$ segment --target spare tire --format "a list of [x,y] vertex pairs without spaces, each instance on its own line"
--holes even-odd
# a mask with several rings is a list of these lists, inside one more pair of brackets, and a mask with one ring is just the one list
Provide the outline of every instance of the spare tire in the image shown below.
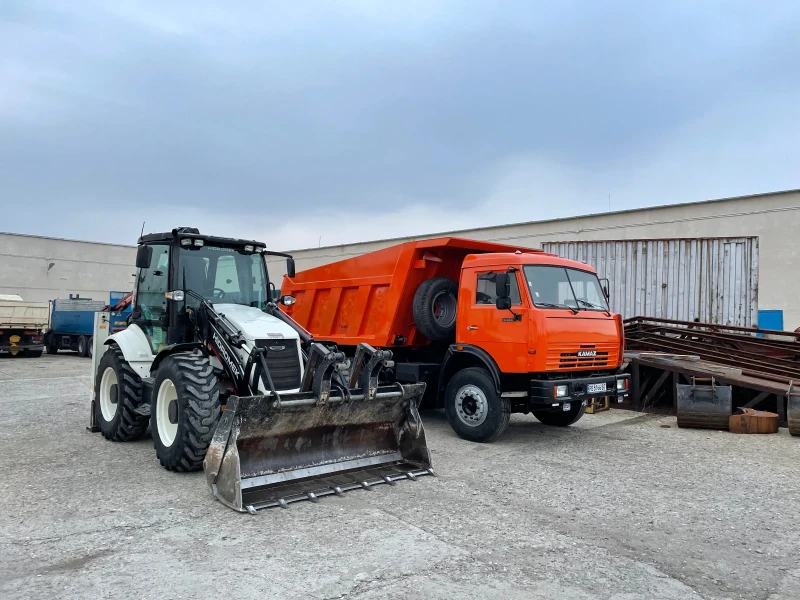
[[458,287],[454,281],[446,277],[436,277],[423,282],[416,291],[413,303],[413,316],[417,329],[426,337],[433,341],[440,342],[452,342],[455,337]]

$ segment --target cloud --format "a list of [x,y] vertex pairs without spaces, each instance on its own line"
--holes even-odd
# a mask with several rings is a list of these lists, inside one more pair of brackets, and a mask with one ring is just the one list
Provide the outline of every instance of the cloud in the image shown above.
[[[745,2],[672,2],[646,7],[634,1],[465,3],[441,1],[391,3],[350,0],[332,3],[238,2],[101,3],[11,2],[0,7],[0,77],[0,189],[11,205],[7,230],[106,241],[134,242],[143,220],[160,228],[194,224],[229,236],[240,230],[282,249],[341,242],[594,212],[607,208],[609,193],[615,209],[796,187],[797,155],[794,151],[800,102],[800,24],[793,2],[777,2],[767,11]],[[30,218],[33,205],[42,216]]]

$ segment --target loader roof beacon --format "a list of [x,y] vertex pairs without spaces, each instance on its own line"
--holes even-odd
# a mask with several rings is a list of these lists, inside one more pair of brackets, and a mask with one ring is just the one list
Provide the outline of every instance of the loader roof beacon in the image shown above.
[[417,409],[426,384],[378,384],[384,370],[393,367],[392,352],[359,343],[350,361],[332,344],[317,343],[308,332],[272,302],[265,255],[286,258],[287,273],[294,276],[294,261],[290,255],[268,251],[261,242],[201,235],[197,229],[186,227],[140,237],[136,261],[137,279],[128,327],[111,335],[107,313],[97,313],[95,319],[90,431],[99,431],[112,442],[141,439],[150,423],[157,458],[166,469],[178,472],[203,469],[214,496],[237,511],[250,512],[352,490],[433,474],[424,431]]
[[590,266],[536,250],[483,241],[454,238],[440,238],[405,243],[286,276],[281,287],[289,315],[319,340],[331,342],[349,354],[361,343],[393,351],[395,365],[384,374],[388,382],[428,382],[425,404],[445,408],[449,423],[462,438],[480,442],[492,441],[504,431],[513,412],[530,412],[546,425],[567,426],[581,418],[588,402],[610,397],[620,402],[628,393],[629,376],[620,372],[625,338],[621,318],[608,309],[608,290]]

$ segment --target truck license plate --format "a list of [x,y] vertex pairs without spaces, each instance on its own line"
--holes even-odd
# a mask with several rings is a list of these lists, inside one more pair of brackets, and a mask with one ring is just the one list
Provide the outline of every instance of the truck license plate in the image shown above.
[[595,384],[588,384],[587,389],[588,393],[593,393],[606,391],[606,383],[597,383]]

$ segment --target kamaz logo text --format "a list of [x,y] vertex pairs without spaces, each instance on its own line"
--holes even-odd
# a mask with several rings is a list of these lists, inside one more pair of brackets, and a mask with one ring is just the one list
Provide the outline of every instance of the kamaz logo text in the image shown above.
[[584,351],[578,351],[577,356],[580,357],[596,357],[598,351],[594,350],[586,350]]
[[214,332],[212,338],[215,345],[221,357],[229,367],[233,374],[238,375],[242,374],[238,365],[229,354],[217,332]]

